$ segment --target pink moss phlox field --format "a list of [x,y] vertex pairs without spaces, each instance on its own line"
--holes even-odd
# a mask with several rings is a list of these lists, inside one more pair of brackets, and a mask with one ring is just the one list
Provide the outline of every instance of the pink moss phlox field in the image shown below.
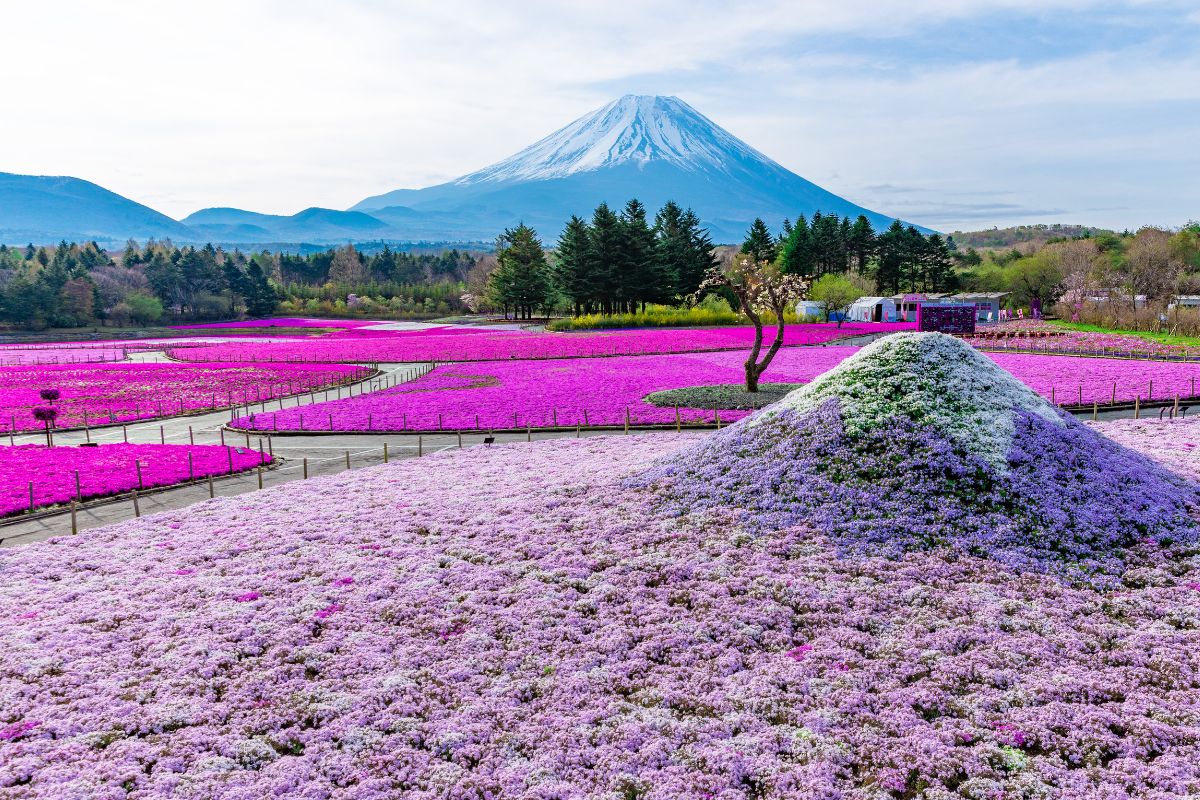
[[60,413],[55,425],[60,428],[83,426],[85,411],[90,425],[156,418],[235,405],[307,391],[335,382],[348,382],[367,375],[367,369],[354,365],[236,364],[120,363],[116,364],[17,366],[0,368],[0,431],[17,430],[39,430],[44,427],[32,417],[32,409],[43,404],[37,393],[44,388],[60,389],[61,398],[54,402]]
[[74,347],[70,346],[52,347],[33,347],[5,346],[0,348],[0,366],[92,363],[115,362],[123,360],[127,354],[120,347]]
[[1200,482],[1200,419],[1163,419],[1151,418],[1109,420],[1087,423],[1093,428],[1109,438],[1162,464],[1175,472]]
[[[136,461],[141,463],[142,488],[167,486],[186,481],[192,476],[198,478],[229,473],[231,460],[235,472],[270,463],[272,459],[256,450],[233,446],[132,444],[117,443],[90,447],[48,447],[41,445],[0,446],[0,517],[30,509],[29,483],[33,482],[33,502],[35,508],[67,502],[80,496],[84,499],[108,496],[139,488]],[[79,494],[74,480],[77,471],[79,476]],[[192,471],[189,473],[189,454],[192,459]]]
[[[435,330],[415,335],[334,336],[276,344],[231,343],[170,352],[172,356],[184,361],[410,362],[427,361],[471,361],[548,359],[749,349],[753,339],[753,328],[746,327],[698,329],[648,329],[562,333],[538,333],[523,331],[489,331],[471,336],[442,334]],[[785,341],[786,346],[814,345],[863,334],[913,329],[910,323],[846,323],[840,328],[833,324],[799,324],[786,326]]]
[[[633,424],[669,424],[675,422],[675,409],[645,403],[644,396],[662,390],[711,383],[738,383],[741,379],[742,352],[533,361],[479,362],[440,366],[423,377],[391,389],[294,409],[237,417],[232,425],[261,430],[383,430],[492,429],[561,426],[623,426],[627,411]],[[854,348],[832,346],[781,350],[763,380],[783,382],[806,381],[840,363]],[[714,422],[713,409],[680,409],[680,422]],[[745,417],[745,411],[722,412],[723,422]]]
[[1063,800],[1184,797],[1200,791],[1200,591],[1198,565],[1145,546],[1117,592],[1072,587],[1044,574],[1019,574],[993,561],[929,550],[894,558],[839,558],[819,534],[798,528],[752,537],[721,508],[676,519],[653,516],[646,491],[624,486],[626,478],[698,437],[661,434],[565,440],[443,454],[215,501],[72,537],[0,551],[0,792],[18,798],[406,798],[605,798],[742,800],[908,798],[1053,798]]
[[[387,430],[488,429],[588,425],[623,425],[627,410],[632,424],[674,424],[675,409],[651,405],[643,399],[652,392],[697,385],[742,382],[744,352],[707,353],[542,361],[485,362],[439,366],[427,375],[389,390],[297,408],[237,418],[235,426],[261,430],[346,430]],[[1083,403],[1109,404],[1115,382],[1118,402],[1147,401],[1152,380],[1155,399],[1192,395],[1193,379],[1200,379],[1200,364],[1018,354],[988,353],[990,358],[1044,397],[1066,405],[1078,403],[1081,386]],[[848,345],[781,349],[763,377],[765,382],[806,382],[833,367],[859,349]],[[680,422],[714,422],[713,409],[680,409]],[[721,410],[722,423],[746,417],[747,411]]]
[[1022,320],[981,328],[980,333],[986,336],[963,337],[975,346],[993,349],[1026,349],[1033,348],[1039,351],[1078,351],[1123,354],[1131,354],[1135,357],[1188,356],[1200,356],[1200,348],[1161,343],[1130,334],[1108,333],[1072,330],[1039,320]]
[[283,318],[270,318],[251,320],[218,322],[171,326],[173,329],[186,330],[208,330],[266,328],[311,328],[350,329],[378,324],[382,321],[354,319]]

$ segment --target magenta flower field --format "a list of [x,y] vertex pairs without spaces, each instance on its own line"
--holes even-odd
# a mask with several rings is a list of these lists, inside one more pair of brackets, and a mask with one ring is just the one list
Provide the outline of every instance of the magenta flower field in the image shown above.
[[[391,389],[337,401],[238,418],[234,426],[259,430],[485,430],[532,427],[621,426],[627,417],[633,425],[674,424],[676,409],[655,406],[642,399],[655,391],[715,383],[741,383],[743,354],[736,352],[545,361],[486,362],[442,365],[418,380]],[[1200,364],[992,353],[990,358],[1044,397],[1062,405],[1082,403],[1110,403],[1115,386],[1117,402],[1194,396]],[[835,346],[782,349],[763,378],[767,382],[805,383],[841,362],[859,348]],[[716,421],[713,409],[682,409],[679,413],[681,423]],[[720,410],[722,423],[745,417],[746,411]]]
[[38,396],[42,389],[57,389],[61,395],[53,404],[59,413],[54,426],[61,428],[142,420],[228,407],[313,390],[340,383],[352,382],[370,374],[365,367],[347,365],[255,364],[229,364],[120,363],[114,364],[4,367],[0,387],[0,431],[21,431],[42,430],[44,425],[32,416],[35,408],[48,404]]
[[[30,486],[32,482],[32,509],[80,499],[85,500],[127,492],[133,489],[169,486],[195,478],[227,474],[271,463],[272,456],[241,447],[213,445],[117,444],[88,447],[48,447],[40,445],[0,446],[0,516],[31,510]],[[135,461],[141,464],[141,484],[138,479],[138,468]]]
[[278,318],[219,322],[171,326],[175,329],[188,330],[207,330],[265,328],[304,328],[349,329],[380,324],[380,321],[352,319]]
[[0,346],[0,366],[25,365],[78,364],[113,362],[120,361],[126,358],[127,353],[124,348],[117,346],[91,346],[87,347],[60,345],[61,346],[40,347]]
[[[748,349],[753,339],[753,328],[747,327],[699,329],[647,329],[576,333],[535,333],[523,331],[487,331],[471,336],[442,333],[434,330],[398,335],[394,332],[366,331],[369,335],[342,335],[271,344],[237,342],[169,351],[173,358],[190,362],[214,361],[293,362],[372,362],[472,361],[554,359],[625,355],[677,353]],[[882,324],[847,323],[840,328],[833,324],[787,325],[784,343],[789,346],[812,345],[863,334],[912,329],[909,323]]]

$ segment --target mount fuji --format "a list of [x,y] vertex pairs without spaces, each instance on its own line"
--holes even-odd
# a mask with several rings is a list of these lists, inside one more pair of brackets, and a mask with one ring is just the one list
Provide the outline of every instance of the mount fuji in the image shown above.
[[878,228],[887,227],[895,218],[854,204],[797,175],[734,136],[677,97],[627,95],[584,116],[508,158],[444,184],[416,190],[401,189],[365,199],[351,208],[371,215],[396,227],[432,233],[433,229],[470,238],[491,238],[502,228],[524,221],[552,241],[573,213],[586,218],[601,200],[617,207],[635,196],[652,211],[670,199],[693,209],[718,242],[740,242],[755,216],[778,228],[783,219],[821,212],[853,217],[863,214]]

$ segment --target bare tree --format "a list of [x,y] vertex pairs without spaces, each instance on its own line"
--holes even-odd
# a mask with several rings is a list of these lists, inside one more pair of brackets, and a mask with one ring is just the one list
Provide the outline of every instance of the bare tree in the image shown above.
[[[712,288],[727,287],[738,300],[742,311],[751,321],[755,329],[754,343],[745,365],[745,387],[748,392],[757,392],[760,377],[767,368],[783,343],[785,328],[785,313],[797,300],[802,299],[808,287],[807,281],[797,275],[783,274],[776,265],[765,262],[756,262],[748,257],[741,257],[723,267],[718,266],[711,269],[697,291],[697,297]],[[763,315],[769,313],[775,315],[776,335],[765,355],[759,360],[764,338]]]
[[345,286],[366,283],[369,277],[366,267],[351,243],[337,249],[331,262],[328,279],[332,283]]

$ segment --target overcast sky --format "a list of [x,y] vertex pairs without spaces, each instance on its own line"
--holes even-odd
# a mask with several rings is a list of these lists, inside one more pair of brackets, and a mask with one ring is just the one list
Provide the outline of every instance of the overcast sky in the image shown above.
[[345,208],[369,195],[441,182],[499,160],[582,114],[626,93],[677,95],[739,137],[806,178],[867,207],[948,231],[1037,222],[1076,222],[1125,228],[1149,224],[1179,225],[1200,213],[1200,0],[1145,2],[1063,0],[813,0],[809,2],[491,2],[425,2],[269,0],[0,2],[0,54],[0,171],[84,177],[178,218],[210,205],[291,214],[311,205]]

